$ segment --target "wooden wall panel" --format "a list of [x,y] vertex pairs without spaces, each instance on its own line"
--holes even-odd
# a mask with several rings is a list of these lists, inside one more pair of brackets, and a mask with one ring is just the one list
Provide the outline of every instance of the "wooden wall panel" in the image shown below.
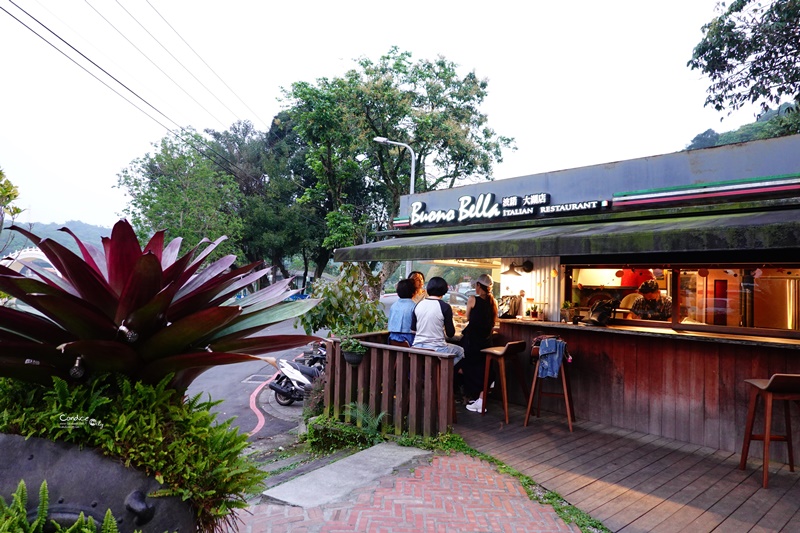
[[702,362],[704,371],[702,387],[703,399],[703,418],[704,422],[702,443],[706,446],[720,448],[720,389],[719,385],[721,381],[720,372],[720,360],[717,346],[710,346],[706,353],[700,351],[699,356]]
[[664,372],[663,343],[656,339],[648,339],[647,346],[647,350],[643,355],[649,359],[649,389],[641,392],[639,401],[645,401],[645,397],[649,403],[649,416],[647,433],[662,435],[662,427],[664,396]]
[[[576,417],[732,452],[740,453],[750,390],[744,379],[768,377],[777,372],[800,373],[800,350],[777,347],[715,342],[685,338],[656,337],[645,335],[624,335],[609,329],[578,326],[572,327],[548,328],[546,324],[536,322],[534,327],[516,324],[512,330],[504,322],[500,331],[513,331],[515,337],[530,341],[534,332],[561,335],[575,359],[570,368]],[[542,403],[542,409],[563,413],[563,400],[545,398]],[[795,442],[800,442],[800,410],[792,406],[793,433]],[[778,442],[771,452],[776,461],[787,461],[786,446]],[[777,407],[774,422],[777,431],[783,431],[782,405]],[[758,443],[754,443],[750,456],[759,457],[762,452]],[[532,368],[525,371],[529,383],[532,376]],[[763,417],[759,414],[755,424],[763,424]]]

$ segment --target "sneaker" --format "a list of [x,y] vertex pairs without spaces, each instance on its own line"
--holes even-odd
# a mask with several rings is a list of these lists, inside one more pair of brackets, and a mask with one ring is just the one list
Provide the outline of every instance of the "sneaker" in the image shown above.
[[467,409],[473,412],[481,412],[483,407],[483,399],[479,398],[466,406]]

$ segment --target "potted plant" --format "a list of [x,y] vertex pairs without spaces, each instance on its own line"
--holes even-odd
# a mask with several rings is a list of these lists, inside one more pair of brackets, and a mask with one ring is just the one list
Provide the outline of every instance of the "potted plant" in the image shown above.
[[533,319],[539,318],[538,317],[538,305],[533,305],[529,308],[528,315]]
[[344,334],[340,336],[341,340],[340,347],[343,356],[346,362],[352,365],[356,366],[360,364],[364,355],[367,351],[367,348],[349,334]]
[[573,307],[573,303],[570,301],[564,301],[561,308],[560,315],[563,322],[569,323],[572,319],[575,312],[576,307]]
[[328,329],[334,337],[341,339],[341,351],[350,364],[359,364],[367,349],[351,335],[382,331],[386,326],[387,318],[380,303],[369,299],[364,290],[363,272],[354,263],[344,263],[339,276],[331,281],[319,280],[313,287],[311,296],[320,300],[319,304],[300,317],[295,323],[301,325],[307,333]]
[[[127,220],[118,221],[100,249],[82,241],[63,227],[77,242],[79,253],[18,227],[10,228],[24,235],[46,255],[56,272],[33,262],[25,263],[34,276],[27,277],[0,265],[0,290],[26,304],[15,309],[0,306],[0,438],[9,437],[0,446],[10,456],[29,457],[10,446],[27,447],[56,443],[45,451],[62,460],[73,451],[91,466],[65,469],[63,474],[44,464],[50,490],[69,501],[72,510],[61,512],[62,525],[71,525],[70,516],[78,508],[102,522],[104,509],[112,509],[115,518],[152,527],[160,516],[176,515],[160,501],[153,518],[152,497],[171,498],[188,509],[194,530],[215,532],[234,525],[236,509],[247,507],[246,497],[260,486],[263,476],[256,464],[241,456],[248,440],[227,422],[218,423],[210,409],[218,403],[184,396],[189,383],[210,366],[254,360],[267,353],[306,345],[319,338],[308,335],[259,335],[266,326],[303,315],[319,302],[313,299],[286,301],[299,291],[288,290],[291,279],[278,282],[237,300],[236,295],[269,272],[258,263],[235,267],[235,256],[225,256],[205,264],[223,238],[203,242],[180,256],[181,238],[166,243],[164,231],[156,232],[143,248]],[[90,455],[110,459],[110,467],[125,466],[124,472],[110,476],[113,485],[124,485],[127,469],[148,477],[145,494],[120,486],[112,499],[88,493],[107,472]],[[23,470],[35,461],[17,461],[16,469],[2,469],[0,493],[32,474]],[[129,514],[130,504],[142,511],[140,515]],[[27,485],[38,486],[41,481],[30,479]],[[28,511],[38,505],[33,497]]]

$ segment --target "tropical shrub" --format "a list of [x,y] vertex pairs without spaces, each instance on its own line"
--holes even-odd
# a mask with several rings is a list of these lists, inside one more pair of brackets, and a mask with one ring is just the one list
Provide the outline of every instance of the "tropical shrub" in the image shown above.
[[318,338],[307,335],[256,335],[263,327],[302,315],[319,302],[313,299],[283,301],[300,291],[287,290],[291,279],[279,282],[237,300],[235,296],[268,272],[257,263],[235,267],[235,256],[227,255],[201,269],[205,259],[225,237],[201,244],[179,257],[180,237],[165,244],[163,231],[157,232],[142,249],[130,224],[123,219],[114,226],[110,237],[102,239],[103,250],[82,242],[67,229],[79,245],[80,256],[51,239],[42,239],[19,227],[11,226],[38,246],[58,271],[53,273],[32,263],[25,264],[38,278],[30,278],[0,266],[0,289],[30,306],[32,310],[0,308],[0,375],[50,385],[52,375],[73,383],[93,373],[121,373],[135,380],[155,384],[172,374],[169,386],[183,392],[195,377],[211,366],[257,359],[253,356],[305,345]]
[[[65,528],[54,522],[48,525],[47,520],[49,496],[46,480],[41,484],[39,494],[39,504],[36,517],[30,520],[27,513],[27,488],[24,481],[20,481],[17,489],[12,496],[12,501],[8,505],[0,496],[0,533],[41,533],[45,531],[51,531],[67,533],[97,533],[97,525],[92,517],[85,518],[82,513],[72,526]],[[118,533],[117,523],[110,510],[108,510],[101,525],[100,533]]]
[[[118,222],[99,248],[80,241],[68,228],[62,228],[75,239],[80,253],[18,227],[11,226],[38,246],[56,269],[56,273],[29,262],[32,278],[0,265],[0,289],[27,305],[14,308],[0,307],[0,431],[69,442],[94,447],[150,474],[165,487],[153,496],[179,496],[195,509],[199,531],[221,530],[223,523],[232,524],[234,510],[246,506],[245,495],[254,492],[264,476],[243,453],[248,437],[239,433],[229,422],[217,423],[210,410],[216,403],[182,396],[196,376],[212,366],[254,360],[267,353],[303,346],[319,338],[311,335],[258,335],[266,326],[300,316],[319,302],[313,299],[287,301],[299,291],[289,290],[290,278],[240,298],[236,298],[269,271],[257,263],[237,267],[232,254],[203,265],[223,238],[202,243],[180,256],[181,238],[165,243],[165,232],[157,232],[143,248],[127,220]],[[58,413],[79,412],[84,417],[103,421],[102,427],[63,428],[53,422]]]
[[362,276],[357,265],[353,263],[345,263],[338,278],[333,281],[320,280],[316,282],[310,295],[321,302],[298,319],[306,333],[327,329],[332,331],[335,335],[364,333],[383,330],[387,323],[386,316],[379,302],[371,300],[364,289]]
[[[233,511],[247,507],[246,496],[260,491],[266,475],[252,458],[243,453],[248,445],[248,436],[231,426],[232,419],[220,423],[211,409],[220,401],[202,400],[199,394],[182,401],[178,391],[166,387],[169,377],[154,386],[107,374],[93,377],[89,382],[68,387],[65,381],[55,377],[53,386],[30,385],[18,380],[0,378],[0,432],[72,443],[96,449],[152,476],[163,486],[151,496],[176,496],[192,504],[199,531],[221,530],[224,523],[230,530],[234,525]],[[58,424],[65,414],[80,414],[84,423]]]

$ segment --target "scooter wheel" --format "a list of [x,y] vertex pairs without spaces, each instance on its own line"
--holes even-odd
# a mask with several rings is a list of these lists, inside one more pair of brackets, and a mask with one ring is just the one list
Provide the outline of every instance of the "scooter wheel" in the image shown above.
[[286,396],[275,391],[275,399],[278,404],[282,406],[289,406],[293,404],[295,400],[289,396]]

